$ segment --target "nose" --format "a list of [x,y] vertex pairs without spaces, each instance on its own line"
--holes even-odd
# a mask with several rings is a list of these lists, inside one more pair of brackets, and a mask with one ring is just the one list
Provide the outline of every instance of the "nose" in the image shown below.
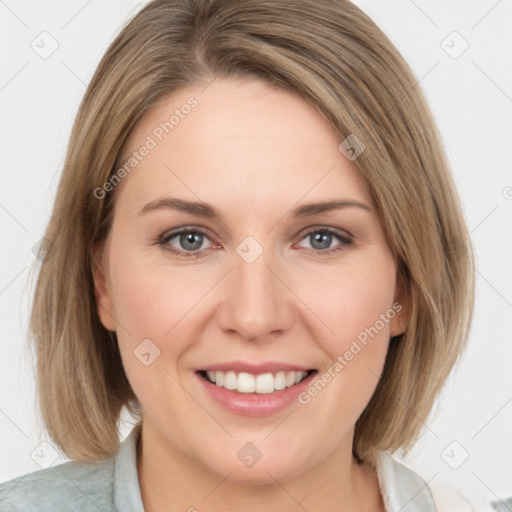
[[261,341],[285,332],[290,329],[295,319],[295,313],[293,301],[294,295],[287,285],[285,273],[272,261],[266,255],[266,250],[251,264],[235,254],[234,267],[227,277],[224,290],[224,299],[218,311],[218,321],[221,329],[232,334],[236,333],[246,341]]

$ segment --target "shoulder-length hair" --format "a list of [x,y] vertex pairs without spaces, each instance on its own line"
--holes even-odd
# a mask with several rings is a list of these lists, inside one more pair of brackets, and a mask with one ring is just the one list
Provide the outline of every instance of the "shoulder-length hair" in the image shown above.
[[392,43],[367,15],[347,0],[277,0],[261,2],[250,0],[155,0],[146,5],[120,32],[103,57],[87,89],[75,121],[51,218],[47,227],[31,315],[30,334],[35,342],[41,414],[50,435],[67,457],[79,460],[97,460],[115,453],[119,442],[119,418],[123,407],[140,418],[140,406],[124,372],[115,334],[103,328],[98,316],[93,276],[93,248],[104,240],[111,226],[115,194],[97,192],[116,172],[123,145],[138,122],[158,101],[189,85],[206,86],[217,77],[237,79],[256,78],[300,96],[318,112],[343,139],[354,134],[366,147],[354,162],[371,193],[410,301],[408,326],[404,334],[392,339],[382,375],[372,398],[356,424],[353,449],[358,458],[371,460],[377,449],[407,453],[417,439],[423,424],[467,339],[471,321],[474,288],[473,251],[459,200],[436,126],[414,74]]

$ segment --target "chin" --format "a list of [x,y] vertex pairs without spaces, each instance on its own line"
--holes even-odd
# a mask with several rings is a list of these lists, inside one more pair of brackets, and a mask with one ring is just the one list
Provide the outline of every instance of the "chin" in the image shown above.
[[[201,460],[211,471],[220,475],[230,481],[255,485],[275,484],[276,480],[282,482],[298,476],[312,467],[316,461],[307,459],[302,448],[298,447],[299,453],[283,450],[283,446],[275,446],[268,448],[263,447],[264,442],[260,443],[260,447],[255,446],[259,443],[243,442],[234,449],[230,446],[218,453],[214,453],[206,460]],[[212,466],[212,460],[218,461]]]

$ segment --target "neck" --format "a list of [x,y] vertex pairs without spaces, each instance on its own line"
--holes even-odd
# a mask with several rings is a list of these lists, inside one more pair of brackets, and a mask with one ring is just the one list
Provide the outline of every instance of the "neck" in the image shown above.
[[352,456],[351,445],[338,447],[329,457],[306,472],[298,474],[290,479],[278,481],[268,471],[265,482],[249,483],[231,478],[229,472],[225,475],[217,473],[162,437],[148,422],[144,421],[137,448],[137,463],[140,488],[145,512],[198,512],[215,511],[232,512],[242,510],[246,512],[266,511],[293,512],[300,510],[330,512],[328,511],[361,512],[367,510],[374,512],[384,512],[384,508],[375,471],[369,464],[357,462]]

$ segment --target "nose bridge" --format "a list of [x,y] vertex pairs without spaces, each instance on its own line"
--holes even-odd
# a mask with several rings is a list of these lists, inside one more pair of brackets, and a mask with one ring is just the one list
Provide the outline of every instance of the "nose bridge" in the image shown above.
[[275,331],[283,331],[289,328],[293,317],[289,294],[286,287],[275,274],[279,274],[271,250],[265,250],[253,240],[247,239],[238,245],[234,259],[234,268],[230,275],[226,298],[221,308],[220,319],[221,327],[226,330],[236,331],[244,338],[250,340],[257,340]]

